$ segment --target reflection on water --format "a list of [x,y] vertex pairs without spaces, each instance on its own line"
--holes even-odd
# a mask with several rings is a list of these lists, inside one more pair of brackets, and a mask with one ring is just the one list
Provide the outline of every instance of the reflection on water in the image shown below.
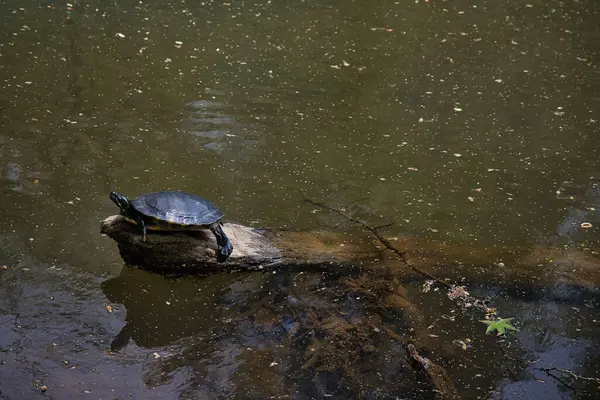
[[[387,396],[393,393],[408,393],[415,389],[426,392],[413,383],[403,387],[405,378],[396,374],[414,375],[410,369],[402,372],[405,356],[402,347],[373,330],[371,323],[379,323],[378,316],[359,312],[354,301],[344,305],[344,296],[337,299],[341,301],[340,306],[332,305],[330,296],[337,284],[330,278],[311,274],[284,273],[269,276],[261,275],[238,279],[238,283],[225,286],[213,306],[229,312],[217,323],[199,329],[195,335],[190,335],[174,342],[145,363],[143,376],[146,383],[151,386],[168,384],[181,370],[192,371],[180,387],[183,396],[204,396],[260,398],[296,394],[301,397],[316,398],[332,395],[346,397],[360,393],[366,396]],[[337,317],[332,314],[339,308],[344,309],[344,315]],[[309,295],[316,289],[321,294]],[[315,374],[314,369],[322,371]]]
[[228,110],[225,104],[215,101],[204,100],[206,101],[194,101],[186,106],[190,111],[188,121],[190,134],[199,138],[197,147],[221,153],[229,149],[233,146],[239,148],[238,159],[247,158],[258,152],[252,150],[257,144],[256,138],[256,133],[252,134],[243,124],[237,123],[231,115],[227,115]]
[[[219,276],[209,277],[202,280],[192,279],[180,279],[169,282],[160,276],[135,269],[124,268],[118,276],[103,282],[102,289],[109,302],[123,305],[126,316],[126,323],[114,343],[113,350],[119,350],[132,339],[137,346],[149,348],[164,346],[182,338],[187,337],[207,328],[220,323],[222,311],[215,305],[215,293],[220,287],[239,278],[232,275],[223,277]],[[185,321],[181,320],[185,315]]]
[[[376,224],[396,221],[386,233],[429,238],[462,245],[487,245],[511,251],[513,244],[543,248],[549,244],[579,249],[593,257],[598,247],[598,110],[594,85],[598,5],[593,2],[398,2],[218,2],[26,3],[9,0],[0,4],[0,222],[0,289],[3,301],[0,307],[0,398],[43,398],[32,380],[43,381],[56,398],[105,397],[163,398],[167,396],[214,398],[250,395],[259,398],[284,392],[291,397],[382,395],[365,389],[377,379],[363,372],[353,380],[361,384],[335,393],[345,374],[307,375],[305,347],[288,346],[303,332],[296,319],[306,313],[301,298],[326,313],[334,308],[333,298],[305,292],[283,294],[290,284],[258,274],[171,281],[123,267],[114,243],[98,234],[98,221],[115,211],[106,194],[116,188],[135,195],[160,189],[182,189],[212,199],[232,220],[252,225],[296,229],[323,227],[352,230],[332,215],[303,204],[297,190],[350,209]],[[541,365],[573,369],[584,375],[597,376],[596,293],[588,286],[566,288],[559,283],[573,265],[548,262],[543,277],[555,277],[557,284],[533,299],[524,292],[536,282],[494,282],[498,286],[479,289],[522,325],[515,344],[529,360],[542,359],[542,364],[515,368],[519,382],[501,381],[506,370],[495,369],[483,355],[494,345],[481,337],[472,359],[459,363],[455,354],[435,360],[449,369],[461,390],[479,396],[495,388],[505,399],[523,395],[572,398],[579,397],[536,369]],[[473,339],[480,326],[465,319],[446,330]],[[395,381],[400,366],[379,358],[386,382]],[[434,319],[442,299],[414,301]],[[458,364],[489,368],[475,385],[471,368],[463,375]],[[441,355],[449,340],[440,333],[431,346]],[[391,341],[376,338],[388,354],[401,354]],[[386,324],[400,323],[402,316],[387,316]],[[118,352],[106,354],[116,337]],[[404,393],[402,388],[387,386],[388,393]],[[480,260],[491,269],[498,260]],[[419,292],[407,283],[416,300]]]

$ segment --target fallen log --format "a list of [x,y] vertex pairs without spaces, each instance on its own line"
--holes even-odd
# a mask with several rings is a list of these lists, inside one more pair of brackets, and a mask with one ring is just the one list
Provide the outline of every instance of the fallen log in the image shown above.
[[148,270],[164,273],[201,274],[259,270],[280,265],[340,265],[353,266],[376,261],[381,251],[372,243],[367,240],[332,232],[298,232],[258,229],[231,223],[224,224],[223,229],[233,245],[234,250],[230,257],[223,263],[216,261],[217,244],[213,234],[208,230],[184,232],[148,232],[147,238],[144,242],[136,227],[120,215],[114,215],[102,221],[101,232],[116,241],[122,258],[126,263],[138,266]]
[[[106,218],[101,225],[101,232],[116,241],[122,258],[126,263],[159,273],[194,274],[224,273],[234,271],[254,271],[284,265],[288,268],[296,267],[321,270],[375,268],[394,275],[408,278],[424,276],[399,261],[397,254],[391,251],[378,240],[367,236],[325,231],[300,232],[270,229],[258,229],[231,223],[224,224],[223,229],[231,240],[234,250],[227,262],[221,263],[216,260],[217,245],[214,236],[209,230],[203,231],[168,233],[149,233],[145,243],[134,225],[128,222],[122,216],[117,215]],[[518,283],[518,287],[532,289],[563,284],[591,288],[600,286],[600,260],[596,252],[575,248],[528,246],[505,248],[478,247],[450,244],[442,241],[407,237],[386,237],[387,242],[406,254],[405,262],[449,283],[465,279],[470,282],[491,282]]]

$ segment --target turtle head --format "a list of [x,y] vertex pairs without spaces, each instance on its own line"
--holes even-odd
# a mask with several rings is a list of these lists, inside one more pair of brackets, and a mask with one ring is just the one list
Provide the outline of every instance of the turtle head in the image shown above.
[[124,196],[117,192],[111,192],[110,195],[110,199],[120,208],[122,213],[128,213],[129,210],[131,206],[130,201]]

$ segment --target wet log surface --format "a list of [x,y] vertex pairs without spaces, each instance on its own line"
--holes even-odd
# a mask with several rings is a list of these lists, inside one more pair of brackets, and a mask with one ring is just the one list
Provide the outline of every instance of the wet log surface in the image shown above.
[[234,271],[252,271],[282,265],[356,265],[377,260],[380,250],[366,239],[353,238],[340,233],[326,232],[294,232],[258,229],[231,223],[224,224],[223,229],[233,245],[234,250],[230,257],[222,264],[216,260],[217,243],[213,234],[208,230],[186,232],[158,233],[149,231],[145,243],[135,225],[128,222],[122,216],[117,215],[106,218],[101,225],[101,233],[105,234],[117,242],[121,256],[126,263],[157,272],[163,272],[189,274],[201,274],[220,273]]
[[[253,271],[281,266],[323,270],[341,268],[370,268],[387,269],[392,275],[409,277],[419,275],[400,262],[396,254],[388,250],[377,240],[367,235],[352,235],[338,232],[320,231],[303,232],[269,229],[257,229],[233,223],[224,224],[223,229],[230,239],[234,248],[232,255],[223,263],[217,262],[215,257],[217,246],[214,236],[209,230],[203,231],[171,233],[149,233],[144,243],[136,227],[119,215],[106,218],[101,225],[101,231],[117,242],[121,256],[126,263],[160,273],[199,274],[224,273],[234,271]],[[433,240],[405,237],[386,238],[397,248],[406,253],[410,264],[426,270],[440,279],[467,279],[472,282],[498,281],[517,282],[524,287],[533,288],[561,284],[591,287],[600,286],[600,258],[592,251],[585,251],[575,248],[527,247],[506,249],[498,248],[463,246]]]

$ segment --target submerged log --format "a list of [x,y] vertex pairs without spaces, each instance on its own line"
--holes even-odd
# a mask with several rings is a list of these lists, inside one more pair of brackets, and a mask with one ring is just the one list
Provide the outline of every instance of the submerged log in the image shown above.
[[[379,240],[366,236],[324,231],[297,232],[284,230],[272,230],[258,229],[230,223],[224,224],[223,229],[231,240],[234,250],[227,262],[219,263],[216,259],[217,243],[210,230],[202,231],[171,233],[149,233],[144,243],[136,227],[119,215],[106,218],[101,225],[101,231],[117,242],[121,256],[126,263],[161,273],[204,274],[258,270],[281,265],[288,267],[318,268],[323,271],[340,267],[344,269],[374,266],[398,276],[411,277],[419,274],[407,267],[395,254],[384,247]],[[517,282],[519,287],[532,289],[560,283],[591,288],[600,286],[600,260],[595,252],[575,248],[549,247],[494,248],[453,245],[439,241],[407,237],[401,238],[385,238],[397,248],[406,253],[409,264],[425,269],[438,278],[455,280],[461,278],[474,282],[490,281]]]

